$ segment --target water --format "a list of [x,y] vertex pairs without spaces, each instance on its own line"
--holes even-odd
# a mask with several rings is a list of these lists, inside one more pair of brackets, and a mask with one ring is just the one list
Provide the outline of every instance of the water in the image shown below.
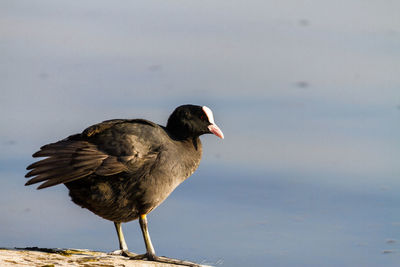
[[[327,2],[313,1],[299,5],[298,1],[273,2],[149,1],[145,3],[96,1],[73,4],[66,1],[1,1],[0,52],[0,138],[0,247],[24,247],[29,246],[86,248],[107,251],[117,250],[117,238],[112,224],[73,204],[63,186],[37,191],[32,187],[24,187],[25,167],[33,161],[30,155],[43,144],[61,139],[99,121],[115,118],[146,118],[164,125],[170,112],[179,104],[192,103],[209,106],[225,136],[224,141],[210,135],[203,137],[204,155],[199,170],[179,187],[163,204],[148,216],[151,235],[157,254],[223,266],[398,266],[400,251],[399,140],[399,52],[397,48],[400,40],[397,3],[364,2],[352,1]],[[144,245],[137,221],[122,225],[130,248],[133,252],[144,253]]]

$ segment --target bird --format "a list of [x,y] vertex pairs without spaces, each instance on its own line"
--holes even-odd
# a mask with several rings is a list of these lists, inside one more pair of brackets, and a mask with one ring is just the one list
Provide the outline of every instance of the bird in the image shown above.
[[[199,136],[206,134],[212,134],[224,140],[224,134],[214,121],[213,111],[206,106],[187,104],[176,108],[168,118],[166,126],[159,125],[146,119],[117,119],[107,120],[89,127],[80,133],[71,135],[62,140],[42,146],[39,151],[33,154],[33,158],[44,158],[33,163],[27,167],[28,173],[24,176],[29,179],[25,185],[40,184],[37,189],[42,189],[60,184],[64,184],[68,189],[72,201],[76,204],[107,220],[114,222],[119,242],[119,253],[130,258],[194,266],[191,262],[157,256],[149,235],[147,215],[164,201],[172,192],[175,188],[193,174],[198,167],[202,156],[202,146]],[[129,252],[120,224],[138,219],[146,248],[146,253],[141,255]]]

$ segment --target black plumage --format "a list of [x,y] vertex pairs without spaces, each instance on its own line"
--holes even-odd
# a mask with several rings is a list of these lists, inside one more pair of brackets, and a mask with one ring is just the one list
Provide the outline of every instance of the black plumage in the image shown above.
[[156,257],[147,230],[147,222],[146,215],[164,201],[173,190],[196,170],[200,162],[202,152],[202,148],[199,136],[208,133],[212,133],[223,139],[223,134],[215,124],[211,110],[205,106],[185,105],[177,108],[170,116],[166,128],[144,119],[123,120],[119,119],[106,121],[89,127],[79,134],[72,135],[63,140],[43,146],[33,157],[46,157],[26,167],[29,171],[25,176],[31,178],[26,185],[42,182],[38,189],[44,188],[60,184],[65,184],[69,190],[69,194],[73,202],[106,219],[114,222],[118,233],[121,251],[128,255],[127,247],[122,232],[121,223],[131,221],[139,218],[147,250],[147,254],[137,257],[160,261],[160,257]]

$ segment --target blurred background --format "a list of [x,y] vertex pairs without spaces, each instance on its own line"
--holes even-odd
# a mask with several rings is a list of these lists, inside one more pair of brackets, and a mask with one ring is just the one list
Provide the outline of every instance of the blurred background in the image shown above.
[[[0,247],[15,247],[84,248],[105,251],[117,250],[118,244],[113,224],[72,203],[64,185],[38,191],[33,186],[25,187],[25,167],[34,161],[30,156],[42,145],[62,139],[100,121],[116,118],[146,118],[163,125],[176,106],[189,103],[209,106],[225,136],[224,141],[210,135],[202,137],[204,149],[203,160],[197,172],[180,186],[163,204],[149,215],[150,232],[157,254],[221,266],[400,266],[400,141],[400,38],[399,1],[357,0],[322,1],[316,0],[211,1],[169,0],[160,1],[104,0],[67,1],[63,0],[1,0],[0,9]],[[145,250],[138,223],[134,221],[123,225],[129,249],[140,254]]]

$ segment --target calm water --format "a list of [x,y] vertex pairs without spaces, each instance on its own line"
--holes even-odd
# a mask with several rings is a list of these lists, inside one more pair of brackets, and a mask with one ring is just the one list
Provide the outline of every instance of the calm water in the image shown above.
[[[290,1],[280,2],[250,1],[147,1],[143,3],[128,1],[86,1],[72,4],[68,1],[19,1],[0,2],[0,180],[0,247],[42,247],[87,248],[105,251],[117,250],[117,238],[112,224],[73,204],[63,186],[38,191],[31,187],[24,187],[25,167],[33,161],[30,155],[42,145],[81,131],[91,124],[111,118],[145,118],[164,124],[170,112],[179,104],[192,103],[209,106],[226,138],[222,141],[212,136],[203,136],[204,156],[199,170],[186,181],[158,208],[149,215],[150,232],[157,254],[224,266],[398,266],[400,262],[400,170],[398,162],[400,155],[400,96],[398,71],[400,67],[398,3],[373,1]],[[138,223],[134,221],[123,225],[129,249],[135,252],[145,252]]]

